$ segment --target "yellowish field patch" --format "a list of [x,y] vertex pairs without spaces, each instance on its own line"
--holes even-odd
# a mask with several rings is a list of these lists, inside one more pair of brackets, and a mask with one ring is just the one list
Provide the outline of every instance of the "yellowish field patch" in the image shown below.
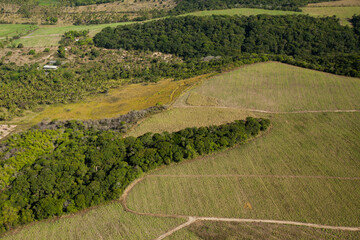
[[356,14],[360,14],[360,5],[356,5],[358,6],[343,6],[315,7],[308,7],[302,8],[303,13],[318,17],[335,16],[340,19],[340,23],[343,25],[350,25],[349,19],[353,17],[352,16]]
[[334,6],[360,6],[360,0],[340,0],[336,1],[333,1],[317,3],[312,3],[307,6],[309,7],[313,7]]
[[141,84],[132,84],[123,86],[116,89],[111,89],[108,94],[99,95],[82,102],[70,104],[64,104],[49,106],[42,112],[35,117],[32,121],[34,123],[44,120],[59,119],[99,119],[115,117],[119,115],[128,113],[130,111],[143,109],[160,104],[168,104],[183,91],[202,79],[202,76],[190,79],[178,81],[164,80],[157,83]]

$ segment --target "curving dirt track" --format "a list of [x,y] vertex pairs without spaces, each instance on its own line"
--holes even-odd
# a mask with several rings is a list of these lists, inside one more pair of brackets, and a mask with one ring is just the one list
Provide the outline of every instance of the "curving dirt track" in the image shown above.
[[343,177],[321,176],[292,176],[286,175],[282,176],[276,175],[241,175],[232,174],[228,175],[148,175],[143,177],[136,180],[126,188],[120,200],[121,203],[125,211],[133,213],[133,214],[160,217],[181,218],[185,218],[189,220],[186,222],[168,231],[155,239],[160,240],[165,238],[169,236],[175,232],[181,229],[190,225],[196,221],[214,221],[229,222],[252,223],[258,223],[279,224],[284,225],[303,226],[307,227],[325,229],[347,231],[360,231],[360,227],[334,226],[318,224],[292,221],[288,221],[265,219],[254,219],[232,218],[210,217],[191,216],[179,215],[174,215],[155,213],[146,213],[138,212],[127,207],[126,200],[130,192],[138,183],[147,178],[152,177],[216,177],[234,176],[235,177],[263,177],[286,178],[320,178],[331,179],[354,180],[360,180],[360,177]]

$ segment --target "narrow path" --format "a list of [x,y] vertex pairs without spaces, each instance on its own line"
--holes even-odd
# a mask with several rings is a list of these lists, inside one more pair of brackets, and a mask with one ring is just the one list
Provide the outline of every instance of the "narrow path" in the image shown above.
[[196,178],[201,177],[232,177],[247,178],[245,177],[254,178],[299,178],[328,179],[349,180],[360,180],[360,177],[348,177],[328,176],[313,176],[293,175],[255,175],[249,174],[251,175],[243,174],[201,174],[197,175],[193,174],[183,174],[179,175],[173,174],[151,174],[146,177],[187,177],[191,178],[192,177]]
[[250,112],[266,113],[271,114],[293,114],[312,113],[351,113],[360,112],[360,110],[358,109],[338,110],[312,110],[292,111],[288,112],[284,111],[271,111],[256,109],[246,109],[237,107],[219,106],[195,106],[189,105],[182,103],[177,104],[179,105],[174,104],[173,108],[208,108],[227,109],[232,109],[245,111]]
[[347,231],[360,231],[360,227],[334,226],[311,223],[298,222],[294,221],[288,221],[265,219],[253,219],[233,218],[211,217],[189,216],[173,214],[152,213],[148,213],[138,212],[127,207],[126,200],[131,190],[139,183],[145,179],[151,177],[160,177],[164,176],[171,177],[199,177],[203,176],[218,177],[232,176],[241,177],[268,177],[291,178],[316,178],[333,179],[356,180],[360,180],[360,177],[348,177],[314,176],[298,176],[286,175],[282,176],[278,175],[239,175],[235,174],[229,175],[224,175],[219,174],[215,175],[148,175],[141,178],[137,179],[131,184],[126,188],[123,194],[120,199],[120,201],[125,211],[130,212],[137,215],[141,215],[159,217],[182,218],[186,218],[189,220],[184,223],[168,231],[155,239],[160,240],[165,238],[169,236],[175,232],[181,229],[190,225],[196,221],[211,221],[228,222],[251,223],[256,223],[279,224],[284,225],[303,226],[307,227],[325,229]]
[[157,240],[161,240],[169,236],[175,232],[183,228],[188,226],[197,220],[197,218],[193,217],[190,216],[187,222],[184,223],[178,226],[173,229],[172,229],[158,237],[158,238],[155,239]]

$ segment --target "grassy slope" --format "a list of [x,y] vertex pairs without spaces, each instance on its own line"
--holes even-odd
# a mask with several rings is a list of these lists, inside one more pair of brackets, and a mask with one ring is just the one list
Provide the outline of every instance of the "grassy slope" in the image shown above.
[[340,19],[340,23],[344,25],[351,25],[348,21],[352,16],[356,14],[360,14],[360,6],[348,6],[346,7],[308,7],[302,8],[303,13],[306,14],[317,17],[327,16],[331,16],[335,15],[336,17]]
[[[230,223],[208,222],[196,222],[189,227],[189,230],[184,230],[188,236],[195,236],[190,239],[234,239],[269,239],[270,234],[275,239],[305,239],[312,240],[325,239],[330,240],[341,239],[354,240],[360,238],[360,232],[347,232],[300,227],[271,224],[245,223]],[[185,239],[183,238],[178,238],[174,234],[174,237],[168,239]],[[196,238],[197,235],[200,238]]]
[[64,218],[54,221],[45,221],[34,224],[25,227],[16,231],[16,234],[12,233],[2,239],[20,240],[25,239],[52,240],[69,239],[127,239],[131,240],[146,239],[153,239],[170,229],[182,223],[184,220],[178,219],[159,218],[144,216],[139,216],[125,212],[119,203],[114,203],[102,206],[82,214],[77,214],[72,217]]
[[[291,114],[256,114],[252,115],[271,118],[273,125],[271,132],[265,136],[242,146],[223,153],[158,170],[154,174],[175,176],[160,176],[147,178],[133,189],[128,198],[129,207],[138,211],[162,213],[249,218],[261,218],[280,219],[336,225],[358,226],[360,222],[360,205],[357,200],[360,196],[359,180],[247,177],[221,176],[217,177],[201,176],[184,177],[179,175],[232,174],[325,176],[360,177],[360,124],[360,113],[313,113]],[[216,88],[221,100],[226,100],[229,96],[236,98],[249,92],[257,94],[251,101],[262,97],[264,103],[275,94],[266,92],[274,86],[281,86],[276,90],[288,97],[278,97],[270,107],[286,104],[303,109],[313,108],[314,103],[304,101],[309,98],[321,106],[336,109],[347,108],[360,103],[359,99],[349,93],[328,95],[327,90],[340,88],[351,89],[347,85],[355,84],[354,88],[358,90],[359,79],[345,78],[336,80],[337,76],[296,68],[280,64],[276,67],[280,73],[269,78],[267,70],[273,69],[275,63],[246,66],[235,73],[215,77],[193,91]],[[151,129],[175,131],[180,123],[180,128],[202,124],[207,125],[213,121],[226,121],[246,115],[242,110],[217,108],[206,108],[174,109],[154,116],[143,122],[135,131],[136,135]],[[252,88],[246,86],[247,81],[235,81],[235,76],[250,76],[249,69],[257,76],[251,83],[262,76],[268,78],[266,87],[259,88],[260,85],[254,84]],[[283,74],[287,67],[289,72],[299,71],[298,75],[305,75],[304,81],[313,74],[317,76],[306,84],[284,85],[278,83],[289,81],[295,77]],[[291,91],[295,87],[302,97],[291,99]],[[317,87],[317,94],[312,94],[315,81],[320,81],[321,88]],[[244,102],[245,98],[234,102],[245,108],[249,108]],[[252,209],[246,207],[249,202]],[[341,105],[333,105],[337,102]]]
[[115,27],[119,25],[131,24],[134,22],[125,22],[121,23],[112,23],[108,24],[90,25],[81,25],[77,26],[73,25],[67,26],[42,26],[31,34],[14,41],[16,43],[23,43],[27,47],[36,47],[53,46],[57,46],[61,38],[61,35],[68,31],[74,31],[89,30],[91,36],[92,36],[99,32],[106,27]]
[[290,11],[272,10],[261,9],[251,8],[232,8],[234,9],[217,10],[201,11],[189,13],[181,15],[179,16],[185,16],[189,15],[198,16],[219,15],[246,15],[246,16],[263,14],[274,15],[285,15],[298,14],[302,14],[299,12]]
[[25,32],[29,30],[33,27],[33,25],[21,24],[0,24],[0,38],[11,37],[19,34],[23,32]]
[[57,4],[60,2],[57,0],[38,0],[39,5],[41,6],[45,6]]
[[245,109],[257,109],[271,111],[285,111],[318,110],[353,109],[360,109],[360,96],[358,92],[360,88],[360,83],[359,79],[333,75],[274,62],[256,65],[243,66],[243,68],[217,76],[208,81],[200,87],[192,91],[202,95],[220,99],[222,105],[237,107]]
[[[150,177],[135,187],[128,200],[130,208],[143,212],[170,213],[207,216],[278,219],[312,222],[334,225],[343,225],[356,226],[360,224],[360,204],[357,200],[360,196],[359,181],[324,179],[270,178],[248,177],[164,177]],[[162,169],[156,174],[193,175],[216,174],[294,175],[307,175],[359,177],[360,141],[360,113],[344,114],[325,114],[284,115],[272,117],[273,129],[271,133],[262,138],[233,150],[188,163]],[[243,207],[248,201],[252,206],[252,211]],[[150,196],[145,199],[140,196]]]
[[335,6],[360,6],[360,0],[340,0],[336,1],[324,2],[317,3],[313,3],[308,5],[310,7],[318,7]]

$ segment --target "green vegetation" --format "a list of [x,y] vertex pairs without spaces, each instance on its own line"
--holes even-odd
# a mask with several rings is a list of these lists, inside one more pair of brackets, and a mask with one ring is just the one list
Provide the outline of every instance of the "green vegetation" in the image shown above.
[[260,16],[219,16],[197,17],[191,16],[172,18],[141,24],[135,24],[127,26],[119,26],[115,29],[109,28],[104,29],[94,37],[94,43],[99,47],[118,49],[118,48],[157,51],[175,54],[185,58],[204,57],[209,55],[216,56],[236,55],[242,53],[254,53],[283,54],[305,58],[313,55],[320,56],[339,53],[353,53],[359,51],[358,37],[351,29],[341,26],[335,18],[315,18],[299,15],[277,16],[258,15]]
[[230,8],[232,9],[212,10],[207,10],[195,12],[188,13],[180,15],[178,16],[185,16],[190,15],[195,16],[199,16],[220,15],[227,15],[231,16],[236,15],[246,15],[244,16],[257,15],[263,14],[272,15],[284,15],[303,14],[300,12],[291,11],[275,10],[258,9],[254,8]]
[[[97,205],[103,202],[119,198],[123,190],[135,179],[143,173],[162,165],[194,158],[199,155],[207,154],[231,147],[259,134],[260,131],[265,131],[271,123],[268,119],[255,119],[250,117],[245,120],[223,125],[198,128],[188,128],[175,133],[153,134],[149,133],[137,138],[131,137],[123,138],[121,134],[111,131],[104,131],[85,127],[83,123],[74,121],[67,121],[62,128],[43,133],[49,135],[45,142],[38,132],[40,130],[31,130],[12,137],[2,152],[3,166],[7,166],[4,162],[14,156],[27,154],[35,158],[26,159],[27,165],[17,172],[17,177],[11,182],[11,186],[0,193],[0,205],[1,211],[0,220],[1,226],[0,231],[4,232],[16,226],[25,224],[33,221],[75,212],[82,209]],[[17,142],[17,138],[28,139],[21,142]],[[18,167],[18,162],[13,160],[13,164]],[[50,145],[47,149],[43,150],[44,145]],[[29,149],[28,153],[21,152],[25,149]],[[10,144],[13,140],[18,144]],[[53,138],[54,134],[60,137]]]
[[[139,212],[150,213],[173,214],[192,216],[203,216],[237,218],[254,219],[266,219],[283,220],[343,226],[359,226],[360,205],[357,200],[360,196],[358,189],[359,181],[328,179],[309,179],[287,178],[220,176],[210,177],[197,174],[188,177],[178,174],[174,177],[160,176],[147,178],[137,185],[135,190],[130,193],[127,201],[129,208]],[[241,159],[238,154],[238,164],[242,165]]]
[[[247,144],[240,148],[236,148],[189,162],[173,165],[154,172],[133,188],[127,200],[128,208],[141,212],[187,215],[288,220],[332,225],[359,226],[358,180],[360,164],[358,160],[360,156],[359,147],[360,138],[359,113],[297,113],[269,114],[252,112],[253,116],[271,118],[272,128],[270,133]],[[329,90],[341,88],[349,89],[351,97],[351,87],[358,90],[357,79],[339,77],[275,63],[265,63],[244,67],[234,72],[225,73],[223,78],[216,76],[183,96],[174,104],[175,108],[153,116],[141,123],[131,134],[138,135],[150,128],[159,131],[174,131],[180,124],[181,128],[221,121],[226,122],[242,114],[249,115],[240,108],[250,109],[253,101],[264,110],[276,110],[289,101],[290,109],[312,110],[316,105],[324,109],[341,110],[358,106],[360,99],[352,97],[346,98],[347,93],[337,94]],[[186,106],[186,100],[192,92],[206,96],[211,96],[216,87],[219,107],[231,97],[237,99],[232,102],[232,108],[204,107],[200,108]],[[269,225],[286,232],[283,234],[297,233],[301,236],[312,234],[323,237],[333,233],[337,237],[356,239],[359,234],[336,231],[320,231],[307,228],[302,232],[298,233],[302,227],[292,227]],[[207,231],[199,229],[192,231],[196,225],[192,225],[178,233],[180,237],[171,239],[179,239],[183,236],[207,236],[207,232],[218,238],[244,229],[240,226],[226,234],[222,230],[211,226],[218,223],[203,223],[210,227]],[[303,74],[306,76],[317,75],[313,80],[304,81],[298,86],[290,84],[292,78],[296,79]],[[324,92],[318,90],[316,94],[312,94],[317,77]],[[254,98],[244,104],[239,96],[254,94]],[[300,91],[294,100],[290,96],[294,87]],[[262,79],[267,78],[268,82],[262,82],[262,88],[255,82],[258,78]],[[285,97],[272,98],[279,90]],[[239,80],[238,75],[244,75],[248,81]],[[249,234],[256,230],[248,229],[243,234]],[[306,98],[312,98],[312,103],[306,102]],[[147,195],[146,202],[140,196]],[[273,68],[280,69],[275,74]],[[324,176],[318,178],[305,176]],[[257,234],[262,234],[262,227]],[[279,239],[287,239],[285,235]],[[321,79],[326,77],[327,81]]]
[[176,0],[177,4],[175,8],[169,12],[173,14],[177,14],[187,12],[191,12],[205,10],[223,9],[244,7],[269,9],[274,10],[283,10],[300,11],[300,7],[305,6],[309,3],[329,1],[327,0]]
[[102,238],[105,239],[127,239],[131,240],[146,239],[153,239],[170,229],[175,227],[184,221],[181,219],[161,218],[135,215],[124,211],[120,203],[114,202],[104,206],[100,206],[82,213],[69,217],[57,219],[56,221],[43,221],[27,226],[22,229],[18,229],[14,232],[11,232],[1,239],[8,240],[20,240],[27,239],[50,240],[86,239]]
[[321,16],[335,16],[340,19],[340,23],[344,25],[350,25],[348,20],[352,18],[353,15],[358,14],[360,13],[360,7],[306,7],[301,9],[304,14],[309,14],[309,15],[318,17]]
[[3,38],[8,37],[12,37],[18,35],[22,35],[22,34],[30,31],[36,29],[36,26],[27,24],[0,24],[0,37]]
[[[76,25],[62,26],[42,26],[31,34],[32,35],[25,38],[21,38],[13,42],[18,43],[23,43],[25,47],[50,46],[57,46],[62,37],[62,35],[69,31],[87,31],[88,29],[90,35],[92,36],[99,32],[106,27],[115,27],[119,25],[130,24],[133,22],[124,22],[120,23],[111,23],[107,24],[89,25],[80,25],[74,26]],[[18,26],[21,24],[8,24],[14,26]]]
[[359,55],[359,36],[355,30],[339,25],[337,18],[316,18],[299,15],[277,16],[259,15],[250,17],[240,16],[218,16],[198,17],[190,16],[164,19],[154,22],[124,26],[119,26],[115,29],[109,28],[104,29],[94,37],[95,46],[116,49],[122,48],[127,49],[158,51],[173,54],[188,59],[216,56],[242,56],[247,53],[270,54],[262,59],[280,61],[304,67],[350,76],[360,76]]
[[[311,228],[296,226],[291,226],[271,224],[249,223],[233,223],[209,222],[203,221],[205,222],[197,222],[189,226],[187,230],[183,231],[194,238],[185,238],[188,239],[223,239],[221,238],[238,240],[243,239],[264,239],[268,238],[270,234],[280,240],[297,239],[304,239],[313,240],[324,239],[333,240],[342,239],[355,240],[360,237],[360,232],[351,232]],[[169,238],[169,240],[182,239],[186,239],[181,237],[177,238],[175,234]]]
[[[360,88],[360,79],[338,76],[301,68],[275,62],[270,63],[256,64],[243,67],[237,70],[222,74],[212,78],[196,89],[192,90],[192,93],[209,98],[218,99],[223,106],[234,107],[245,109],[255,109],[271,111],[289,112],[307,110],[325,110],[348,109],[360,109],[360,97],[357,90]],[[188,102],[192,105],[200,105],[190,97],[193,95],[189,95]]]

